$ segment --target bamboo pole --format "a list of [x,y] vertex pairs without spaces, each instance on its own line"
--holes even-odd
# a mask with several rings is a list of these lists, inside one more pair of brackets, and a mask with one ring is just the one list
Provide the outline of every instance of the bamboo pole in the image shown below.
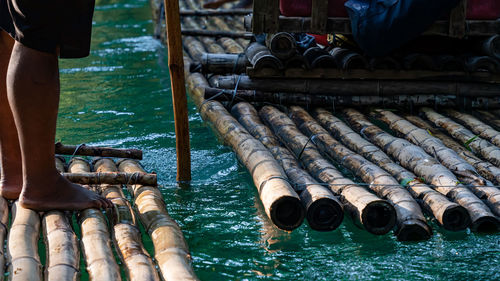
[[89,172],[87,173],[63,173],[62,175],[67,179],[72,182],[86,185],[93,184],[127,184],[134,183],[152,185],[157,185],[157,174],[138,174],[118,173],[120,172],[112,173],[97,173]]
[[[80,276],[80,254],[78,244],[78,238],[74,232],[69,219],[67,215],[60,211],[49,211],[43,215],[42,222],[45,243],[46,257],[45,273],[44,280],[79,280]],[[56,160],[56,167],[61,174],[65,171],[63,159],[58,157]]]
[[[125,266],[129,281],[159,281],[160,278],[150,257],[143,245],[141,239],[141,233],[137,225],[134,212],[123,194],[120,185],[101,185],[101,193],[116,206],[116,211],[111,215],[113,223],[112,232],[113,242],[122,262]],[[94,160],[94,169],[98,172],[117,172],[118,170],[113,160],[108,158],[102,158]]]
[[245,51],[247,57],[254,69],[259,69],[269,68],[274,70],[283,69],[284,67],[281,61],[277,57],[273,56],[267,47],[256,42],[251,43]]
[[442,141],[430,135],[429,132],[414,125],[403,118],[391,112],[383,110],[376,110],[374,113],[379,119],[388,124],[391,129],[405,136],[406,139],[423,148],[428,154],[433,155],[441,162],[441,164],[458,176],[461,181],[470,185],[469,187],[475,195],[484,200],[496,216],[500,216],[500,190],[494,186],[480,175],[472,165],[462,158],[453,150],[445,146]]
[[404,241],[429,239],[433,233],[431,227],[427,225],[426,220],[418,204],[412,197],[410,193],[399,185],[399,182],[388,173],[381,168],[362,157],[341,144],[337,141],[323,128],[303,109],[297,106],[293,106],[289,108],[289,114],[292,120],[296,123],[298,128],[307,136],[311,138],[314,136],[314,141],[319,150],[325,157],[329,157],[350,170],[365,182],[369,184],[368,187],[382,198],[386,199],[393,204],[397,214],[396,223],[396,235],[398,239]]
[[492,125],[495,129],[500,130],[500,119],[491,112],[490,111],[482,110],[478,110],[473,113],[474,115],[487,123]]
[[252,9],[229,9],[207,10],[196,10],[192,9],[188,10],[182,9],[180,11],[180,15],[184,17],[193,16],[193,17],[222,16],[236,16],[238,15],[243,16],[252,13]]
[[[86,264],[86,268],[89,275],[89,280],[110,281],[117,281],[121,280],[120,271],[113,254],[111,247],[110,235],[105,217],[100,210],[93,208],[83,210],[79,214],[79,220],[81,232],[81,242]],[[73,158],[68,169],[71,172],[86,173],[90,172],[90,166],[88,162],[78,158]]]
[[197,68],[201,70],[202,73],[220,74],[235,73],[241,73],[245,72],[246,68],[249,64],[248,60],[244,54],[210,54],[206,53],[202,55],[201,60],[199,64],[193,64],[192,70]]
[[463,126],[440,114],[429,108],[421,108],[420,111],[424,114],[427,119],[431,121],[437,126],[444,128],[451,136],[460,141],[461,144],[466,145],[471,148],[474,153],[480,156],[498,167],[500,166],[500,148],[481,138],[476,135],[472,132],[468,130]]
[[[202,37],[197,38],[204,44],[207,49],[209,53],[223,53],[224,51],[222,47],[217,44],[214,38],[202,36]],[[183,28],[194,29],[200,29],[200,27],[198,23],[192,18],[185,18],[183,21],[184,24],[182,26]],[[182,2],[179,3],[182,4]]]
[[317,183],[307,172],[302,169],[292,153],[287,149],[281,146],[272,132],[259,119],[257,111],[248,103],[239,103],[232,108],[231,112],[245,128],[245,129],[266,146],[283,168],[290,180],[294,182],[295,189],[299,195],[302,203],[306,211],[306,217],[309,224],[312,229],[320,231],[331,231],[336,229],[342,222],[344,215],[343,207],[339,200],[325,187]]
[[419,147],[403,139],[396,138],[369,122],[364,115],[352,109],[346,109],[342,111],[346,116],[348,122],[356,131],[360,132],[385,152],[399,162],[404,167],[412,171],[427,183],[433,186],[435,190],[446,196],[465,208],[466,208],[472,221],[470,227],[473,231],[496,231],[499,226],[499,221],[491,212],[487,206],[468,189],[461,184],[454,174],[443,166],[435,159],[427,154]]
[[[126,185],[134,199],[134,204],[136,207],[141,221],[145,229],[151,237],[153,243],[155,255],[155,259],[161,273],[163,280],[167,281],[176,280],[198,280],[190,264],[191,262],[188,246],[177,223],[168,215],[164,201],[160,191],[156,187],[139,185]],[[135,160],[124,160],[118,163],[120,171],[132,173],[143,173],[145,172]]]
[[286,60],[292,57],[297,54],[297,44],[295,39],[292,34],[284,32],[280,32],[273,34],[267,34],[266,39],[266,46],[270,49],[271,54],[282,60]]
[[9,209],[7,200],[1,196],[0,197],[0,281],[4,281],[5,267],[6,263],[5,262],[5,253],[4,249],[5,245],[5,239],[7,235],[8,230],[9,216]]
[[182,35],[191,36],[202,36],[213,37],[217,38],[220,37],[235,38],[233,39],[239,38],[248,39],[248,40],[253,38],[253,33],[243,32],[222,31],[218,31],[199,29],[183,29],[181,33]]
[[166,27],[168,50],[168,59],[171,81],[173,105],[175,125],[177,160],[177,181],[186,182],[191,180],[191,165],[190,152],[189,135],[188,114],[184,75],[183,51],[180,25],[179,6],[179,2],[175,0],[164,0],[166,21]]
[[456,203],[452,202],[443,195],[439,193],[420,181],[416,175],[392,161],[389,156],[377,147],[363,138],[343,122],[331,113],[323,109],[316,109],[313,115],[317,121],[335,137],[350,149],[355,151],[370,161],[378,165],[389,173],[400,182],[402,186],[406,187],[413,197],[420,200],[419,202],[424,209],[434,216],[440,225],[449,230],[455,231],[467,228],[470,223],[470,218],[466,209]]
[[[205,78],[199,73],[189,73],[189,66],[185,68],[188,79],[188,85],[194,101],[198,108],[203,119],[213,124],[215,129],[228,145],[232,147],[240,160],[252,173],[252,177],[267,215],[277,227],[286,230],[292,230],[300,226],[304,218],[305,212],[301,204],[298,196],[286,179],[286,174],[273,157],[271,153],[257,140],[250,135],[227,111],[223,105],[216,101],[204,100],[204,89],[209,86]],[[189,58],[184,59],[189,63]]]
[[122,149],[106,147],[100,147],[88,146],[84,144],[76,146],[77,145],[64,145],[59,142],[55,144],[55,153],[64,155],[95,156],[108,157],[129,158],[142,160],[143,154],[141,150],[135,149]]
[[38,252],[38,242],[40,227],[40,218],[37,212],[22,207],[18,200],[12,206],[12,223],[9,234],[7,244],[7,251],[9,280],[16,281],[39,281],[43,280],[42,275],[42,266]]
[[492,127],[469,114],[464,113],[451,109],[445,109],[445,113],[464,125],[474,133],[479,136],[500,147],[500,132],[496,130]]
[[396,218],[396,214],[394,208],[390,204],[364,189],[345,177],[325,159],[320,154],[315,147],[310,143],[307,137],[300,133],[293,122],[285,115],[273,107],[269,106],[264,106],[259,113],[264,122],[273,130],[275,134],[306,167],[314,176],[324,182],[329,184],[330,189],[336,194],[340,195],[347,209],[351,211],[353,218],[361,223],[367,231],[376,234],[384,234],[390,231],[394,226]]

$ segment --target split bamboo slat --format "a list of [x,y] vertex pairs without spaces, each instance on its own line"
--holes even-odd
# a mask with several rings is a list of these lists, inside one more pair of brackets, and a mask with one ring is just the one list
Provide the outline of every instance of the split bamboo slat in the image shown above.
[[[178,280],[198,280],[190,264],[191,262],[188,246],[177,223],[168,215],[164,201],[160,191],[156,187],[140,185],[128,185],[127,187],[134,198],[134,203],[139,215],[139,217],[144,227],[151,237],[154,247],[155,255],[155,259],[161,273],[163,280],[167,281]],[[136,173],[145,173],[142,168],[135,160],[124,160],[118,163],[120,171]]]
[[5,265],[6,265],[5,260],[5,256],[4,245],[8,230],[9,214],[9,208],[7,200],[5,200],[1,195],[0,197],[0,281],[4,281]]
[[16,281],[39,281],[43,280],[42,273],[42,266],[38,252],[38,243],[40,228],[40,218],[38,213],[29,209],[23,208],[17,200],[12,206],[11,210],[12,216],[12,224],[9,233],[7,244],[7,252],[9,280]]
[[471,148],[474,153],[480,156],[500,168],[500,148],[494,145],[488,141],[484,139],[479,137],[472,132],[461,125],[455,122],[449,118],[442,115],[429,108],[421,108],[420,110],[425,116],[429,120],[435,124],[436,126],[444,128],[451,136],[460,141],[462,145],[466,145]]
[[299,163],[291,152],[280,145],[278,140],[269,128],[262,124],[257,112],[253,106],[247,103],[239,103],[232,108],[231,112],[245,128],[245,129],[266,146],[283,168],[290,180],[294,182],[295,189],[299,195],[302,203],[306,211],[306,217],[309,224],[312,229],[320,231],[331,231],[337,228],[342,222],[344,215],[343,207],[339,200],[325,187],[319,184],[305,171],[301,168]]
[[453,231],[462,230],[468,227],[470,223],[470,218],[466,209],[456,203],[452,202],[445,196],[420,181],[416,175],[397,164],[386,154],[380,149],[366,140],[360,135],[355,132],[343,122],[328,111],[321,109],[316,109],[313,115],[317,121],[335,137],[350,149],[355,151],[370,161],[378,165],[388,172],[410,191],[413,197],[421,202],[422,207],[434,216],[439,224],[445,228]]
[[[120,271],[112,251],[111,246],[110,235],[105,217],[100,210],[92,208],[83,210],[79,214],[79,220],[81,231],[81,245],[84,255],[86,263],[86,267],[90,280],[108,281],[114,281],[121,280]],[[90,164],[85,160],[78,158],[73,158],[69,165],[68,171],[78,173],[86,173],[90,172]]]
[[73,145],[64,145],[59,142],[55,144],[55,153],[58,154],[69,155],[90,156],[113,157],[124,158],[128,158],[142,160],[143,154],[141,150],[135,149],[121,149],[105,147],[100,147],[88,146],[84,144],[79,146]]
[[422,240],[429,239],[432,235],[432,229],[427,223],[419,205],[407,190],[400,186],[398,181],[381,168],[355,153],[337,141],[322,127],[303,109],[297,106],[293,106],[289,108],[289,117],[296,123],[298,128],[307,136],[313,140],[319,150],[325,157],[329,157],[350,170],[365,182],[369,184],[368,187],[382,198],[386,199],[393,204],[397,214],[396,223],[396,231],[395,233],[399,240]]
[[405,117],[406,119],[417,126],[428,131],[435,137],[439,139],[448,147],[454,150],[459,155],[473,166],[482,176],[498,185],[500,182],[500,168],[499,168],[492,164],[479,158],[475,154],[468,150],[463,146],[440,130],[418,116],[409,115]]
[[[141,239],[141,233],[138,227],[135,218],[135,214],[123,193],[120,185],[101,185],[101,194],[111,201],[115,206],[115,213],[111,216],[107,216],[113,218],[112,236],[115,247],[126,269],[128,280],[133,281],[159,281],[160,279],[152,260],[143,245]],[[101,158],[94,161],[94,168],[96,172],[118,172],[116,165],[112,159],[106,158]]]
[[[70,217],[63,212],[54,210],[48,212],[43,215],[42,222],[46,253],[45,275],[44,280],[68,280],[77,281],[80,277],[80,253],[78,245],[78,239],[71,226]],[[57,169],[60,173],[64,173],[65,169],[64,158],[57,157],[55,160]]]
[[[383,110],[377,110],[372,113],[377,116],[380,120],[389,125],[391,129],[402,135],[409,141],[421,147],[430,155],[434,155],[441,163],[444,166],[457,175],[460,180],[465,183],[470,185],[469,188],[473,191],[475,195],[484,200],[488,205],[495,215],[500,216],[500,190],[492,185],[494,185],[481,176],[472,165],[462,158],[453,150],[445,146],[444,143],[437,138],[430,135],[429,132],[414,125],[405,119],[389,111]],[[475,118],[469,115],[471,118]]]
[[499,226],[499,221],[491,212],[489,208],[467,188],[461,184],[454,174],[443,166],[434,158],[423,151],[423,149],[403,139],[392,136],[370,122],[364,115],[353,109],[344,109],[343,112],[352,128],[359,132],[400,163],[404,167],[412,171],[427,183],[433,186],[436,190],[462,206],[468,210],[471,221],[470,228],[474,231],[496,231]]
[[394,208],[387,202],[354,183],[353,181],[345,177],[317,151],[316,147],[309,142],[308,138],[300,133],[293,122],[285,115],[273,107],[269,106],[265,106],[260,111],[260,116],[269,126],[273,130],[275,135],[282,141],[315,177],[324,182],[329,184],[330,189],[336,194],[339,194],[347,209],[351,214],[355,221],[359,221],[367,231],[376,234],[384,234],[390,231],[394,226],[396,219],[396,214]]
[[[225,142],[233,148],[241,162],[252,172],[252,178],[257,189],[267,215],[277,227],[286,230],[292,230],[300,226],[305,216],[305,212],[298,196],[288,182],[284,171],[264,145],[250,135],[231,115],[222,104],[216,101],[204,100],[204,89],[210,85],[200,73],[190,73],[188,65],[190,59],[185,57],[186,64],[185,73],[187,77],[187,81],[192,97],[200,112],[203,119],[208,121],[213,124],[215,129]],[[192,46],[188,51],[191,55],[196,54],[198,50],[193,50]],[[184,37],[185,41],[197,40],[193,38],[188,38]]]
[[496,130],[492,127],[469,114],[464,113],[451,109],[446,109],[445,113],[455,119],[460,123],[464,125],[474,133],[479,136],[489,141],[493,144],[500,147],[500,132]]

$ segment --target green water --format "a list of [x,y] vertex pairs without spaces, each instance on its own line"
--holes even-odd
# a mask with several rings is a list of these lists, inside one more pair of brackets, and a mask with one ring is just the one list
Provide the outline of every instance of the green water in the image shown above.
[[[146,170],[157,171],[169,212],[180,225],[190,247],[195,271],[202,280],[327,280],[345,279],[356,280],[376,279],[407,280],[500,280],[500,235],[481,235],[467,232],[455,233],[447,232],[433,224],[435,233],[429,241],[417,243],[399,243],[392,235],[374,236],[358,229],[346,218],[340,228],[333,232],[321,233],[313,231],[305,224],[292,233],[281,232],[271,226],[256,198],[255,188],[245,168],[239,165],[232,151],[218,142],[209,128],[202,121],[193,104],[189,103],[192,155],[193,181],[190,189],[178,189],[175,182],[175,134],[165,48],[152,37],[152,24],[148,2],[143,0],[98,1],[95,13],[91,56],[85,59],[61,61],[62,96],[57,138],[68,144],[82,143],[120,147],[134,147],[144,150]],[[146,246],[151,250],[151,242],[144,236]]]

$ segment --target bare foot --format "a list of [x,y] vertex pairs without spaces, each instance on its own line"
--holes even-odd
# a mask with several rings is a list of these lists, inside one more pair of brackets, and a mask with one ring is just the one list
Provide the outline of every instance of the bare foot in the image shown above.
[[6,199],[13,200],[14,200],[18,199],[22,188],[22,179],[16,180],[8,180],[0,179],[0,195]]
[[35,185],[26,184],[24,187],[20,197],[20,202],[23,207],[38,211],[59,210],[81,210],[89,208],[111,208],[112,204],[110,201],[87,189],[79,185],[71,183],[61,176],[60,174],[56,173],[55,175],[46,177],[43,181]]

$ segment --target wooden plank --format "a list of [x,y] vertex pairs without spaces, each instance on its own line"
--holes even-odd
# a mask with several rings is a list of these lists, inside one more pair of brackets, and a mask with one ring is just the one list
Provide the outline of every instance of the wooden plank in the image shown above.
[[165,7],[168,53],[168,62],[171,80],[173,106],[175,125],[176,141],[177,163],[177,181],[182,182],[187,182],[191,180],[191,166],[188,117],[187,100],[185,86],[183,51],[181,29],[180,25],[179,4],[178,0],[164,0]]
[[500,83],[500,73],[477,72],[449,71],[440,71],[418,70],[407,71],[387,70],[382,69],[374,71],[359,69],[348,70],[334,69],[315,69],[307,70],[296,68],[285,69],[284,71],[272,72],[265,70],[258,70],[248,67],[246,72],[249,77],[256,78],[286,78],[291,79],[296,78],[319,79],[341,79],[345,80],[368,79],[393,80],[413,80],[417,79],[424,80],[459,81],[492,82]]
[[322,34],[326,33],[326,28],[328,16],[328,0],[312,0],[311,24],[311,30],[318,34]]
[[461,0],[457,7],[453,9],[450,15],[449,24],[449,36],[455,38],[464,38],[466,34],[466,20],[467,4],[467,0]]

